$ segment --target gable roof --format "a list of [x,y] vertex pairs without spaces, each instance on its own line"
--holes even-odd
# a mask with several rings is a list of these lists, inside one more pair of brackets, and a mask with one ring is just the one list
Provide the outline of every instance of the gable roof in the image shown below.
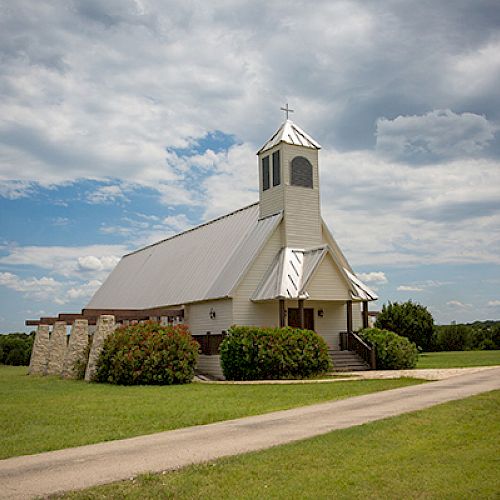
[[258,152],[258,154],[272,148],[282,142],[284,142],[289,144],[301,146],[313,149],[320,149],[321,147],[319,143],[290,120],[286,120],[280,127]]
[[144,309],[164,306],[179,305],[191,302],[228,297],[282,219],[281,213],[259,220],[259,205],[256,203],[249,206],[124,256],[92,298],[86,308],[91,309]]
[[307,286],[327,254],[331,256],[341,275],[344,280],[353,300],[377,300],[377,295],[371,290],[352,273],[341,265],[332,250],[327,244],[310,249],[282,248],[274,260],[270,268],[252,296],[253,301],[262,301],[276,299],[304,299],[308,299]]

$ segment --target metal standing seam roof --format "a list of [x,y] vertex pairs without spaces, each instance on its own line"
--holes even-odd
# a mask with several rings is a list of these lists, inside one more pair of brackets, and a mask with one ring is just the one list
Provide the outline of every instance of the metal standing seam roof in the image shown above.
[[[327,253],[331,254],[334,262],[337,262],[331,250],[326,244],[312,249],[282,248],[274,260],[270,268],[257,288],[251,299],[255,301],[262,301],[278,299],[305,299],[309,298],[307,291],[307,285]],[[349,270],[339,267],[354,300],[377,300],[377,295],[372,291],[353,274]]]
[[282,142],[294,145],[301,146],[313,149],[319,149],[321,148],[320,144],[316,141],[308,134],[290,120],[286,120],[280,127],[258,152],[258,154],[272,148]]
[[244,208],[124,256],[92,298],[86,307],[92,309],[143,309],[164,306],[177,305],[229,296],[282,218],[281,213],[259,220],[259,205],[257,203]]
[[344,269],[345,272],[352,284],[354,293],[352,293],[353,298],[356,298],[369,301],[378,299],[378,296],[365,284],[354,275],[348,270]]

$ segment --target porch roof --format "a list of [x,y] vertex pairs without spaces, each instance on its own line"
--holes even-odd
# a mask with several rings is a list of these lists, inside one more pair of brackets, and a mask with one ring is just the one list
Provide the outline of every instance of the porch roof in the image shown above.
[[347,285],[353,300],[368,301],[377,300],[377,295],[351,272],[339,264],[328,244],[309,249],[302,249],[286,247],[281,249],[275,258],[270,268],[250,299],[257,302],[262,301],[280,299],[305,299],[309,298],[307,291],[308,284],[327,254],[331,255]]

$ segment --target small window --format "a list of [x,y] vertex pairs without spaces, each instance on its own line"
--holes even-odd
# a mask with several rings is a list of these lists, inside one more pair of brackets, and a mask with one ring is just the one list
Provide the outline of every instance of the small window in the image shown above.
[[299,156],[293,159],[291,163],[291,185],[304,187],[313,188],[313,170],[312,165],[305,157]]
[[277,186],[280,185],[280,152],[279,150],[275,152],[274,152],[272,156],[273,170],[273,186]]
[[263,189],[264,191],[270,188],[270,173],[269,156],[267,156],[262,159],[262,181]]

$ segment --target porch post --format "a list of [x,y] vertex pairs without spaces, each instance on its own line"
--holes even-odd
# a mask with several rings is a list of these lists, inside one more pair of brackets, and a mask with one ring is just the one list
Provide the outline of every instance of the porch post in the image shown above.
[[304,301],[303,299],[299,299],[298,302],[299,317],[300,329],[303,329],[305,321],[304,320]]
[[284,299],[279,299],[279,324],[281,328],[285,327],[285,303]]
[[368,328],[369,324],[368,323],[368,301],[363,301],[363,312],[362,316],[363,320],[363,329]]
[[348,333],[352,333],[353,329],[352,307],[352,300],[348,300],[347,302],[346,300],[347,310],[347,331]]

